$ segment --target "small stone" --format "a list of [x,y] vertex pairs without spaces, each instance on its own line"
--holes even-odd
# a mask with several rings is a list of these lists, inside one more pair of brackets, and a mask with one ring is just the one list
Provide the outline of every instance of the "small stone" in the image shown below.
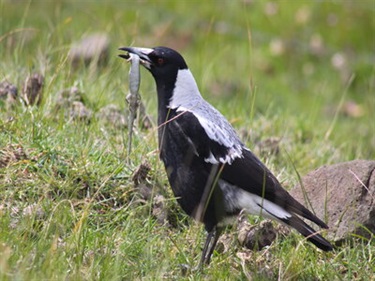
[[270,220],[265,220],[261,222],[258,226],[251,226],[245,219],[239,223],[238,230],[238,239],[241,245],[249,249],[254,250],[260,250],[267,246],[271,245],[274,240],[276,239],[277,235],[276,230]]
[[362,106],[355,102],[351,100],[347,101],[343,104],[341,111],[343,115],[354,118],[358,118],[363,116],[365,112],[363,106]]
[[69,57],[72,63],[73,67],[76,67],[82,63],[87,66],[91,64],[97,66],[106,64],[108,62],[109,54],[109,50],[110,40],[107,34],[101,33],[92,34],[83,38],[78,42],[73,45],[69,53]]
[[42,89],[44,81],[44,77],[40,74],[39,73],[36,73],[29,75],[26,79],[23,86],[22,95],[24,100],[26,104],[27,105],[31,106],[32,105],[40,105],[40,104],[42,100]]
[[168,224],[168,209],[166,205],[164,196],[160,195],[156,195],[153,199],[153,204],[152,213],[159,223],[165,225],[163,224]]
[[8,146],[1,148],[0,149],[0,168],[3,168],[8,166],[14,163],[28,158],[22,146],[18,144],[9,144]]
[[6,81],[2,81],[1,83],[0,81],[0,100],[3,100],[8,108],[13,105],[16,101],[18,96],[18,91],[17,87],[10,83]]
[[141,183],[142,184],[137,185],[136,190],[141,196],[142,199],[146,201],[147,201],[152,198],[153,192],[153,191],[151,187],[145,184]]
[[61,91],[57,93],[57,98],[56,105],[58,109],[63,108],[69,108],[74,101],[75,103],[75,101],[84,103],[83,93],[75,86],[73,86],[73,87],[61,90]]
[[262,141],[257,142],[255,145],[255,152],[257,155],[266,156],[274,155],[278,155],[280,151],[280,138],[272,137],[270,138],[268,138]]
[[231,235],[224,233],[219,238],[216,246],[215,249],[218,253],[224,253],[228,251],[232,245],[232,240],[233,240]]
[[78,101],[74,101],[71,106],[70,111],[70,116],[73,120],[90,121],[90,120],[92,116],[92,111],[86,107],[83,103]]
[[46,214],[44,210],[38,205],[34,203],[34,204],[29,205],[23,209],[23,213],[22,211],[23,216],[32,216],[34,215],[36,219],[42,219],[44,218]]
[[99,120],[103,120],[105,124],[109,125],[113,125],[115,128],[119,129],[123,129],[127,127],[127,123],[128,121],[126,115],[125,115],[123,110],[122,110],[117,106],[113,104],[110,104],[100,109],[100,110],[96,115]]
[[150,173],[151,168],[150,164],[146,161],[144,161],[144,162],[140,164],[134,172],[132,177],[132,181],[133,181],[135,185],[140,185],[138,184],[143,183],[146,181],[149,171]]
[[57,112],[61,110],[65,110],[65,118],[69,119],[78,120],[89,122],[92,117],[92,110],[88,109],[85,105],[85,100],[83,94],[77,87],[73,86],[73,87],[61,90],[57,95],[56,104],[51,114],[56,115]]

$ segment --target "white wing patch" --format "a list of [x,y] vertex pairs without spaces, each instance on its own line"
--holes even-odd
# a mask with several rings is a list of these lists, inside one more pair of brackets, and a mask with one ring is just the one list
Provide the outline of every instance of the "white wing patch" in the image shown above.
[[274,203],[257,195],[252,194],[242,190],[242,196],[240,196],[239,204],[243,207],[245,211],[251,214],[262,215],[269,218],[273,219],[277,218],[278,219],[286,219],[291,217],[291,214],[285,210],[281,207]]
[[169,108],[174,109],[178,112],[191,112],[198,120],[210,139],[227,148],[229,153],[224,157],[217,158],[210,152],[209,157],[203,159],[208,163],[216,164],[221,163],[232,163],[235,158],[242,157],[242,152],[243,146],[236,133],[232,127],[222,114],[203,99],[200,93],[194,78],[189,69],[184,69],[178,71],[175,87],[169,104]]
[[[218,114],[213,114],[214,120],[219,122],[215,124],[212,122],[196,113],[191,111],[195,115],[207,134],[209,138],[228,148],[228,152],[226,156],[218,158],[217,160],[211,152],[209,157],[205,159],[206,162],[214,164],[220,163],[218,162],[232,164],[233,160],[239,157],[242,157],[242,144],[238,139],[236,134],[232,128],[222,116],[214,116]],[[215,109],[215,113],[219,113]],[[188,112],[190,110],[184,109]],[[180,107],[179,109],[176,111],[180,111]]]
[[231,184],[223,180],[219,180],[219,186],[223,192],[225,198],[224,202],[228,205],[225,206],[226,211],[230,212],[236,209],[243,210],[249,214],[258,215],[271,219],[289,219],[292,215],[288,211],[276,204],[266,199],[254,194],[250,193]]

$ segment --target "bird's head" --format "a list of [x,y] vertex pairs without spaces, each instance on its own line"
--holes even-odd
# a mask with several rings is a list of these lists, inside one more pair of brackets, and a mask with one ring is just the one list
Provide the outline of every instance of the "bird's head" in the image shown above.
[[140,62],[145,68],[149,70],[156,79],[163,77],[176,77],[178,71],[184,69],[188,68],[186,63],[182,56],[176,51],[170,48],[166,47],[145,48],[133,47],[123,47],[118,50],[129,52],[126,54],[120,54],[119,56],[125,59],[129,59],[129,53],[135,54],[140,57]]
[[[201,97],[196,82],[187,65],[183,57],[176,51],[167,47],[144,48],[130,47],[124,47],[119,50],[128,52],[125,54],[120,54],[119,56],[127,60],[130,58],[130,54],[135,54],[139,56],[140,62],[146,69],[150,71],[154,78],[156,83],[159,105],[164,110],[171,108],[175,108],[179,106],[192,107],[192,102],[202,98]],[[165,116],[160,118],[165,120]]]

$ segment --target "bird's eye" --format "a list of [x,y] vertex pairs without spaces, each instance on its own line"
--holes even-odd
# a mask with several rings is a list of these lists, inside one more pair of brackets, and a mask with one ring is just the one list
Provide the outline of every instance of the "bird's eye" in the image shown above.
[[164,59],[162,58],[158,58],[157,62],[159,66],[160,65],[163,65],[164,63]]

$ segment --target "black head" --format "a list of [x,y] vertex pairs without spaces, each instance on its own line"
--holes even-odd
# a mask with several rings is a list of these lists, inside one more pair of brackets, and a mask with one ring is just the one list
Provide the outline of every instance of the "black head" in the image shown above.
[[[124,47],[119,49],[134,54],[139,55],[141,64],[147,69],[151,72],[155,79],[166,78],[169,76],[172,76],[176,77],[178,70],[184,69],[188,68],[186,63],[183,57],[176,51],[170,48],[166,47],[145,48],[129,47]],[[129,59],[129,54],[120,54],[119,56],[125,59]]]

